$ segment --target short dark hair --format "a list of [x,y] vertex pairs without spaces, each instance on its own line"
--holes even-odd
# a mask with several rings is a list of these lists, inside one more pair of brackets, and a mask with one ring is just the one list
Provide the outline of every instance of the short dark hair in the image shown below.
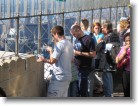
[[64,34],[64,30],[62,26],[56,26],[51,29],[51,33],[56,34],[56,32],[59,36],[63,36]]
[[77,32],[77,31],[82,29],[81,28],[79,25],[72,25],[71,28],[71,30],[73,30]]
[[130,32],[128,32],[124,34],[123,39],[125,42],[125,38],[128,36],[130,36]]
[[85,18],[81,20],[81,21],[85,28],[87,30],[89,26],[89,21]]

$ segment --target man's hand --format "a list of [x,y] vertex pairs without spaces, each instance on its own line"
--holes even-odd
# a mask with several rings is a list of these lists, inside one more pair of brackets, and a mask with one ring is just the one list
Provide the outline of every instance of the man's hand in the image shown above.
[[74,50],[74,55],[76,56],[81,55],[81,52],[79,51]]
[[47,47],[46,49],[48,52],[52,52],[52,47],[48,46]]
[[42,55],[41,58],[40,56],[38,60],[37,58],[37,62],[44,62],[45,60],[45,59]]
[[125,55],[126,55],[127,51],[130,47],[130,45],[125,45],[125,46],[124,50],[122,54]]

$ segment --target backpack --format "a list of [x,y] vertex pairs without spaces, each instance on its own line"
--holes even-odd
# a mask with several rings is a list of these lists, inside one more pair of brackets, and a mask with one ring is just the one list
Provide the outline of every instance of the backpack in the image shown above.
[[[113,69],[117,68],[116,65],[116,57],[120,50],[120,45],[119,36],[115,33],[110,33],[107,39],[106,46],[105,50],[106,49],[107,50],[106,55],[106,59],[111,68]],[[108,47],[107,49],[107,45],[110,45],[109,49]]]
[[115,71],[117,68],[116,61],[116,57],[120,50],[120,44],[119,37],[117,33],[111,32],[112,33],[108,33],[110,34],[105,38],[103,42],[100,42],[100,43],[96,45],[97,59],[95,59],[95,70],[98,71],[105,71],[103,70],[111,71]]

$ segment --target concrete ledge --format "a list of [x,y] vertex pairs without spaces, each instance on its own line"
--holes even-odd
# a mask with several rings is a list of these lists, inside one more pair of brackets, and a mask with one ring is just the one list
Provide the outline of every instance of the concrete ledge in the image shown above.
[[[29,55],[25,54],[27,55],[17,56],[13,55],[12,57],[8,57],[1,59],[0,70],[0,88],[2,88],[8,97],[41,97],[42,95],[43,90],[44,72],[44,64],[42,62],[38,62],[36,61],[36,57],[33,55]],[[10,53],[9,54],[10,56]]]

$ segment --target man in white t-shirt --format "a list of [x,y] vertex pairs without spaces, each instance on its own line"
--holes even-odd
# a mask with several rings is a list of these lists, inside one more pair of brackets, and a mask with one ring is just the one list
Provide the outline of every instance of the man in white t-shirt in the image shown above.
[[73,46],[71,42],[69,40],[65,39],[64,32],[64,31],[63,27],[59,26],[55,26],[51,31],[52,37],[54,38],[55,44],[54,50],[53,51],[51,47],[47,47],[47,49],[46,49],[50,54],[50,59],[46,59],[42,57],[39,58],[40,61],[46,62],[50,64],[53,64],[53,70],[51,70],[51,74],[52,76],[51,80],[49,84],[47,96],[50,97],[67,97],[69,85],[72,77],[71,70],[71,62],[73,58],[74,54],[73,50]]

